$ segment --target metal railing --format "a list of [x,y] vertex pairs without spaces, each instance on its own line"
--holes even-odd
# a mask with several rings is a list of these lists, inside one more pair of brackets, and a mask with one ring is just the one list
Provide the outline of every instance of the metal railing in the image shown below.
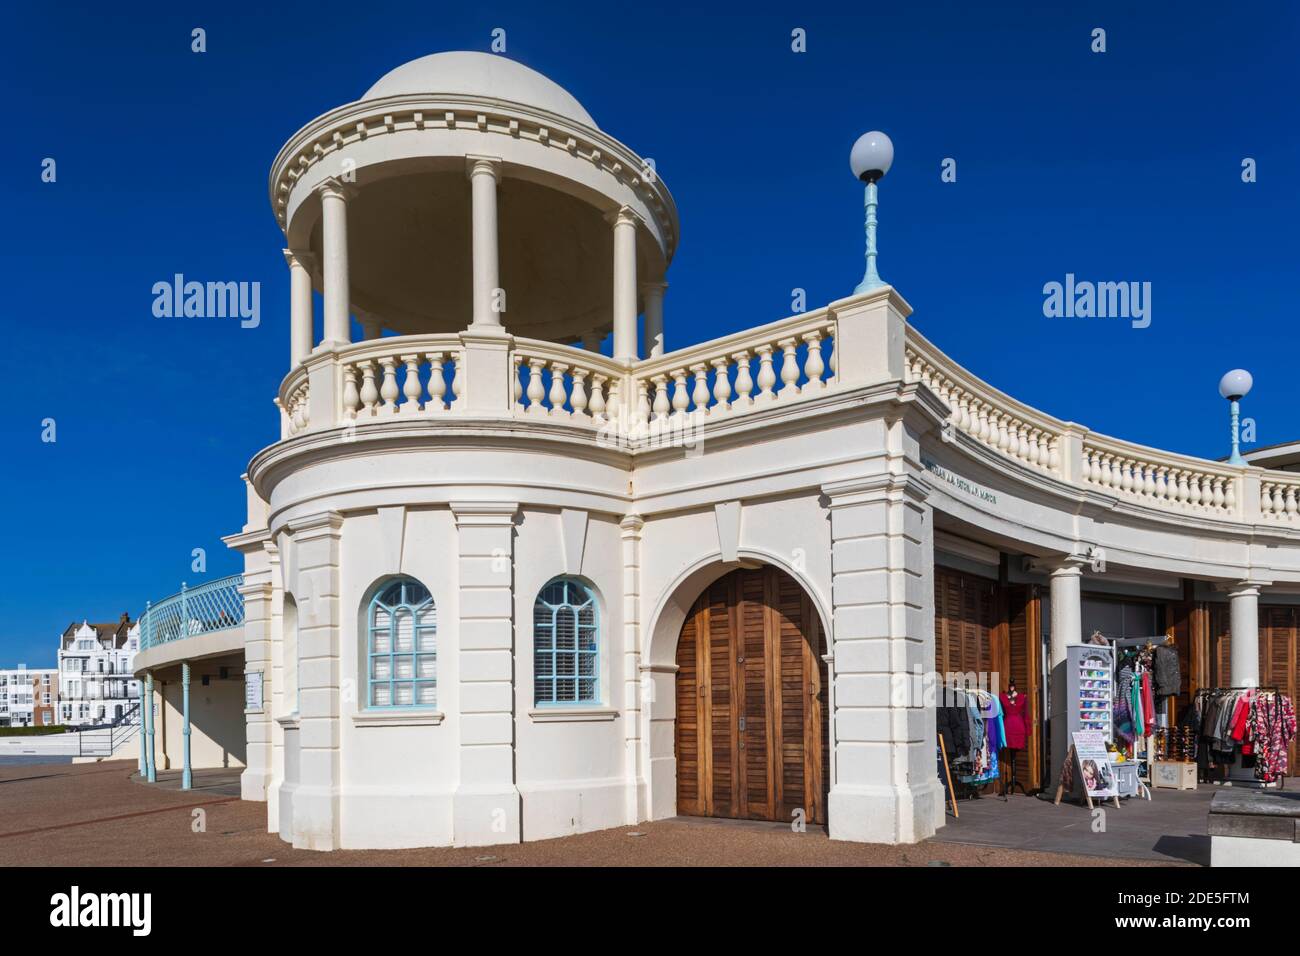
[[149,603],[142,620],[140,650],[144,650],[179,639],[211,633],[242,625],[244,620],[244,601],[238,589],[243,583],[243,574],[235,574],[191,588],[183,584],[181,591],[156,603]]
[[110,757],[124,743],[136,735],[140,730],[140,705],[138,701],[110,723],[81,730],[78,734],[78,755],[84,757]]

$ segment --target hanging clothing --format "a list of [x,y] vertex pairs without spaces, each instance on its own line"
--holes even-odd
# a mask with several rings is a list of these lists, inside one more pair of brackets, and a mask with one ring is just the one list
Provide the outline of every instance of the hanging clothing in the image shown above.
[[1288,757],[1287,748],[1297,729],[1295,712],[1291,698],[1275,692],[1255,694],[1255,700],[1251,708],[1251,737],[1256,753],[1255,776],[1263,782],[1271,782],[1288,773]]
[[952,706],[938,707],[936,711],[938,733],[942,740],[950,766],[968,759],[971,749],[971,739],[964,694],[957,690]]
[[1154,651],[1153,667],[1155,682],[1155,694],[1160,697],[1175,696],[1179,693],[1181,682],[1180,665],[1176,646],[1166,644],[1157,646]]
[[1028,700],[1026,695],[1017,693],[1014,699],[1004,692],[999,696],[1003,709],[1007,748],[1013,750],[1023,750],[1027,748],[1028,730]]
[[1143,723],[1145,736],[1149,736],[1154,733],[1155,725],[1155,706],[1150,671],[1144,671],[1142,675],[1142,682],[1141,687],[1142,691]]

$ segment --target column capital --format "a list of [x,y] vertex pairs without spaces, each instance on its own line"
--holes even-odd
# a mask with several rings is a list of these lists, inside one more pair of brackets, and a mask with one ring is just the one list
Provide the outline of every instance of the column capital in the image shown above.
[[1048,572],[1051,577],[1077,577],[1082,575],[1083,568],[1091,562],[1089,556],[1083,553],[1073,552],[1062,557],[1046,559],[1044,563]]
[[316,258],[314,254],[308,251],[300,251],[287,248],[282,250],[286,263],[291,268],[302,268],[310,274],[315,267],[315,262]]
[[656,292],[663,293],[669,286],[669,282],[661,280],[646,280],[639,283],[639,288],[642,293]]
[[1239,581],[1230,583],[1224,583],[1216,585],[1216,590],[1226,593],[1229,598],[1248,597],[1258,597],[1262,588],[1274,582],[1255,579],[1244,579]]
[[642,222],[641,216],[630,206],[624,205],[603,214],[605,221],[615,227],[623,225],[636,225]]
[[645,522],[642,516],[636,513],[627,513],[620,521],[620,527],[623,538],[639,538]]
[[477,175],[491,175],[498,184],[502,177],[502,161],[500,157],[471,154],[466,154],[466,176],[471,179]]
[[327,197],[338,198],[349,201],[357,196],[359,192],[357,188],[335,177],[328,177],[319,183],[313,191],[320,195],[322,199]]

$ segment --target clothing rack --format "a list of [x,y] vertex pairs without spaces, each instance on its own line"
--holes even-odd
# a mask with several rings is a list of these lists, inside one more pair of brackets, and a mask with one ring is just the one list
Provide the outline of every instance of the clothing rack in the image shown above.
[[[1254,778],[1253,770],[1250,777],[1242,776],[1232,777],[1232,769],[1245,770],[1239,762],[1231,765],[1220,765],[1224,771],[1222,781],[1233,785],[1263,789],[1282,789],[1285,785],[1285,775],[1274,781],[1266,782]],[[1246,686],[1229,686],[1197,689],[1194,701],[1204,696],[1224,693],[1252,691],[1259,693],[1270,693],[1282,696],[1282,689],[1277,685],[1248,685]],[[1197,746],[1204,746],[1203,741],[1199,741]]]

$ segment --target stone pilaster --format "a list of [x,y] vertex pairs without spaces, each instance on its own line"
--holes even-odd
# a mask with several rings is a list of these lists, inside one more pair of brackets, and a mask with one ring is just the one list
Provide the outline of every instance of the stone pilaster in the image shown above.
[[342,515],[329,510],[291,523],[297,570],[295,589],[298,609],[297,667],[298,678],[297,785],[292,795],[293,845],[297,848],[328,850],[339,847],[340,597],[339,579]]
[[832,544],[833,642],[831,646],[834,774],[829,796],[829,821],[831,838],[870,842],[911,843],[932,836],[943,818],[942,791],[936,773],[934,707],[917,675],[933,672],[933,529],[925,482],[895,461],[899,471],[822,486],[830,507]]
[[519,506],[512,502],[451,502],[451,508],[456,522],[459,590],[459,783],[453,798],[453,838],[455,845],[474,846],[520,842],[521,836],[521,806],[514,771],[514,689],[513,678],[514,624],[513,563],[514,521]]
[[641,705],[643,690],[653,696],[653,682],[644,678],[641,672],[640,579],[640,560],[641,538],[644,521],[638,514],[628,514],[621,521],[623,569],[623,658],[625,767],[627,781],[626,800],[627,823],[633,824],[648,817],[649,800],[642,759],[641,734]]

